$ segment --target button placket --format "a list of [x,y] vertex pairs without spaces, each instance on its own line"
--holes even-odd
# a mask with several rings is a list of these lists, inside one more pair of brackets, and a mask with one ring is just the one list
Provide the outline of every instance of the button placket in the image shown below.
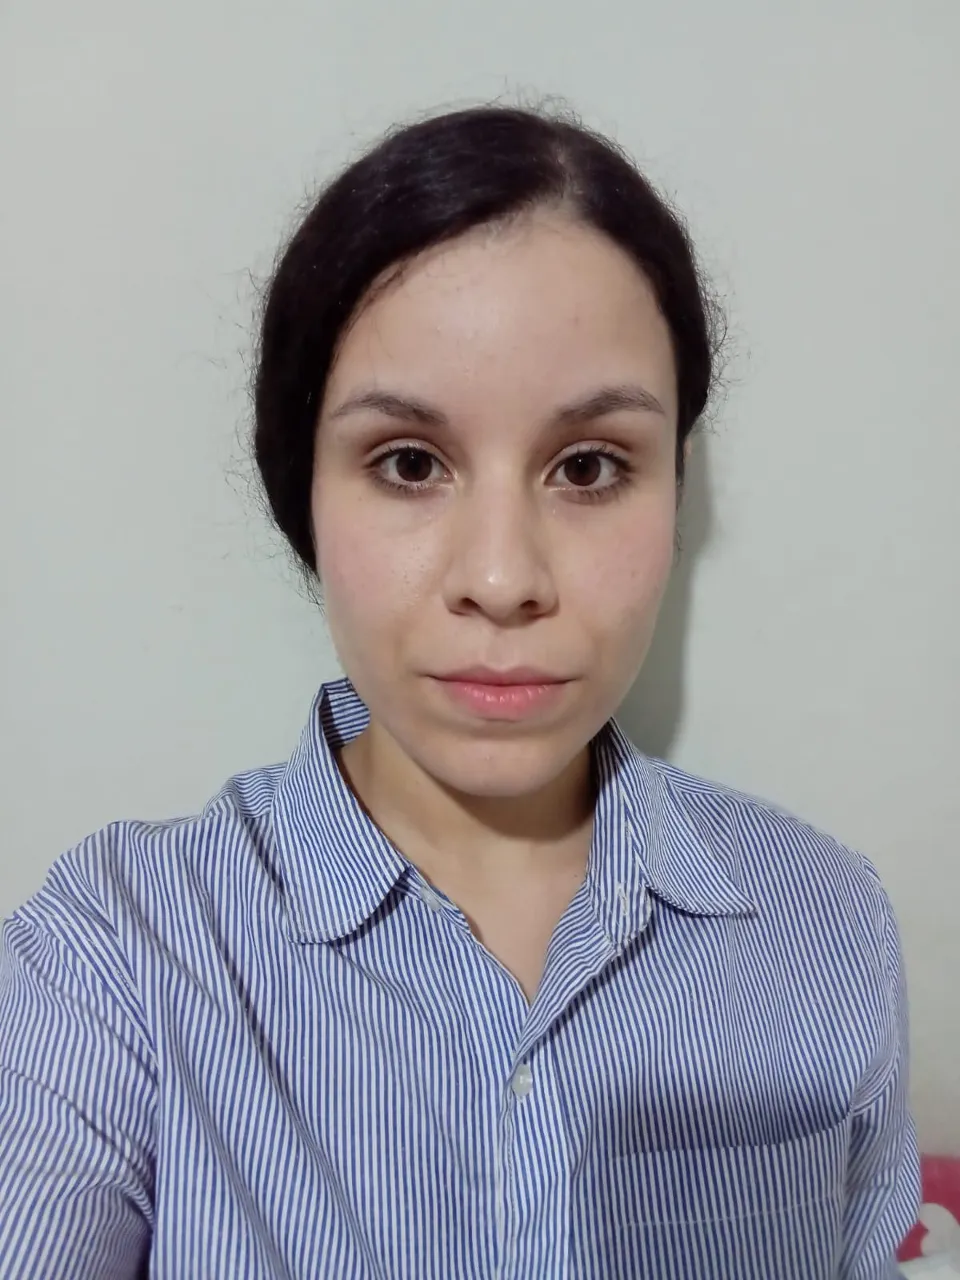
[[527,1053],[516,1053],[504,1084],[503,1157],[502,1280],[525,1280],[533,1273],[531,1238],[550,1241],[537,1275],[567,1276],[570,1163],[565,1128],[557,1096],[553,1050],[547,1041]]
[[441,912],[442,904],[441,900],[435,891],[428,885],[425,884],[420,887],[420,895],[425,904],[435,913]]
[[527,1097],[533,1089],[533,1074],[530,1065],[524,1062],[518,1065],[511,1078],[510,1086],[515,1096],[521,1100]]

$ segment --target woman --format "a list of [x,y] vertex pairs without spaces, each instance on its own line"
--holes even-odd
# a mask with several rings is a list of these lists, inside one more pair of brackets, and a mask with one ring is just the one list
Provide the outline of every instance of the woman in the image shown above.
[[674,556],[676,508],[693,430],[709,398],[713,361],[708,311],[691,248],[679,221],[617,148],[568,121],[522,110],[486,108],[445,115],[396,131],[327,187],[283,254],[266,298],[255,388],[257,461],[276,521],[322,595],[346,678],[323,687],[290,763],[236,776],[190,821],[114,824],[58,860],[42,890],[6,923],[0,982],[0,1249],[4,1277],[480,1277],[876,1278],[894,1275],[893,1252],[915,1217],[918,1160],[907,1102],[906,1017],[896,921],[867,861],[782,812],[638,754],[612,718],[643,661]]

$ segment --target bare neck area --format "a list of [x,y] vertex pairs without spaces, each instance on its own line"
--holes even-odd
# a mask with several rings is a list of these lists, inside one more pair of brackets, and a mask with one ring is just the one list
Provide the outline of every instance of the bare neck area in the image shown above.
[[553,930],[584,878],[592,835],[595,798],[589,750],[585,748],[557,778],[535,793],[512,797],[467,796],[451,790],[424,772],[387,734],[372,726],[345,747],[339,757],[340,768],[373,820],[424,876],[462,909],[475,936],[516,979],[528,1000],[532,1000],[542,974],[544,958]]

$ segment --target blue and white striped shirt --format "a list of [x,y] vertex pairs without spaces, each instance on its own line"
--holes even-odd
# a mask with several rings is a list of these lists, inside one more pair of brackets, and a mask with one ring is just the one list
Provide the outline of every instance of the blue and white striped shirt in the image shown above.
[[608,1280],[655,1276],[676,1280],[868,1280],[895,1275],[894,1249],[915,1219],[919,1186],[915,1134],[907,1103],[906,1012],[896,921],[875,872],[865,860],[785,813],[640,755],[612,721],[593,743],[600,794],[587,876],[554,932],[534,1002],[475,939],[456,905],[431,887],[367,817],[340,775],[333,752],[366,724],[367,713],[349,682],[324,687],[290,763],[235,776],[196,818],[163,823],[125,822],[108,827],[58,859],[41,890],[5,923],[0,961],[0,1273],[5,1280],[328,1278],[332,1280]]

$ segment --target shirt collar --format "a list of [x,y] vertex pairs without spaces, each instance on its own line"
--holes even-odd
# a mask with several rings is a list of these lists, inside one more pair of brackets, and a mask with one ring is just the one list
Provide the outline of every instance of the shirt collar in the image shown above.
[[334,754],[369,725],[369,712],[346,677],[322,686],[315,699],[301,739],[282,776],[274,797],[272,815],[291,936],[301,942],[331,941],[352,934],[375,913],[411,865],[368,816],[341,772]]
[[[299,744],[283,772],[273,798],[272,816],[290,936],[301,942],[331,941],[351,934],[371,918],[412,866],[374,824],[342,775],[334,754],[369,724],[369,713],[348,679],[342,678],[321,686]],[[592,743],[598,786],[597,814],[586,884],[602,927],[612,940],[623,945],[643,929],[651,912],[648,891],[677,909],[696,915],[739,915],[756,909],[725,870],[719,857],[671,789],[663,766],[636,750],[616,721],[611,719]]]
[[757,907],[725,869],[723,855],[705,835],[670,783],[668,766],[639,752],[616,720],[609,720],[594,742],[594,757],[599,785],[593,847],[586,881],[601,923],[611,940],[623,946],[645,928],[651,911],[649,893],[686,914],[701,916],[734,916],[756,912]]

